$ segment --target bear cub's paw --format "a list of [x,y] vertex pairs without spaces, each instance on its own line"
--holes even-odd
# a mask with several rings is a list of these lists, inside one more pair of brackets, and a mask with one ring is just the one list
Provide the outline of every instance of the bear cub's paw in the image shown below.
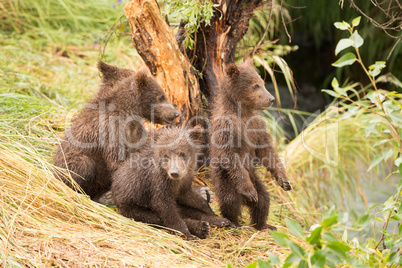
[[210,232],[210,226],[208,222],[204,221],[199,221],[199,222],[195,228],[193,228],[192,233],[198,237],[198,238],[203,239],[207,238],[209,236]]
[[218,227],[223,227],[232,226],[232,222],[225,218],[223,218],[216,216],[214,216],[210,218],[209,217],[208,222],[212,225]]
[[283,182],[281,187],[286,191],[289,191],[293,189],[293,188],[290,182],[289,181],[285,181]]
[[275,174],[274,176],[276,181],[278,185],[286,191],[289,191],[293,189],[293,188],[290,182],[285,174]]
[[244,187],[244,188],[240,190],[240,194],[248,201],[257,202],[258,200],[258,196],[257,192],[253,186],[249,186],[251,187]]
[[277,228],[275,226],[267,224],[263,224],[265,225],[258,227],[257,225],[256,229],[261,231],[262,230],[268,229],[273,231],[277,231]]

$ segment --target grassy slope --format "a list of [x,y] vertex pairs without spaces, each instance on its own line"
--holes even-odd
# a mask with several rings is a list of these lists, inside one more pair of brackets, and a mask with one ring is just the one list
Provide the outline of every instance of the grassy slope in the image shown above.
[[[75,27],[75,18],[60,24],[55,18],[65,11],[70,16],[77,16],[80,7],[67,6],[69,12],[59,7],[59,13],[44,14],[44,21],[35,21],[24,8],[22,1],[17,1],[19,5],[14,6],[17,15],[3,18],[2,28],[10,31],[0,34],[0,209],[0,237],[2,265],[15,267],[27,265],[36,267],[53,265],[62,266],[78,266],[82,265],[113,266],[131,265],[142,266],[159,264],[163,266],[224,266],[228,263],[242,266],[258,257],[266,259],[268,251],[280,254],[283,249],[272,242],[268,232],[255,233],[250,227],[239,230],[213,230],[211,237],[198,244],[188,243],[177,237],[143,224],[126,219],[111,209],[94,203],[84,196],[76,193],[53,178],[51,160],[58,137],[62,132],[70,114],[75,112],[96,90],[99,80],[96,68],[100,45],[94,44],[94,39],[102,36],[107,28],[120,13],[116,12],[109,15],[112,19],[97,25],[86,24],[88,28]],[[108,63],[135,69],[141,62],[127,37],[119,40],[113,39],[107,49],[106,54]],[[283,225],[280,216],[281,205],[273,203],[272,209],[278,211],[271,214],[271,219],[277,225]],[[30,23],[20,23],[16,18],[24,17]],[[36,24],[33,28],[26,29],[26,24]],[[67,28],[59,31],[60,25]],[[94,5],[94,1],[85,1]]]
[[[87,0],[81,5],[75,5],[67,1],[56,1],[54,8],[42,9],[49,1],[41,0],[41,8],[29,10],[21,3],[37,3],[37,1],[14,1],[20,4],[13,7],[0,6],[0,12],[11,8],[14,13],[0,14],[1,29],[8,31],[0,33],[0,247],[5,250],[0,251],[0,265],[16,267],[26,265],[35,267],[55,265],[60,266],[113,266],[120,267],[124,265],[148,266],[225,266],[228,262],[240,267],[258,258],[267,259],[269,251],[280,255],[287,250],[273,242],[268,232],[257,232],[247,227],[237,230],[213,229],[210,237],[199,244],[188,243],[177,237],[143,224],[126,219],[111,209],[92,202],[84,196],[77,194],[53,178],[51,160],[58,137],[62,132],[69,116],[77,110],[96,90],[99,80],[96,65],[100,46],[94,43],[95,38],[100,38],[122,11],[109,7],[116,2]],[[299,137],[284,149],[290,177],[294,182],[295,190],[289,193],[281,191],[271,180],[266,180],[273,197],[271,208],[270,221],[285,232],[284,219],[288,217],[296,218],[307,226],[314,222],[318,208],[322,204],[316,196],[323,191],[319,180],[327,180],[331,184],[331,178],[345,178],[343,182],[333,182],[335,188],[355,181],[339,165],[337,170],[312,158],[304,148]],[[337,142],[348,162],[355,157],[365,159],[375,152],[368,145],[370,141],[363,141],[357,132],[360,122],[348,120],[340,125],[345,132],[340,140],[332,139]],[[131,45],[128,36],[121,39],[113,39],[106,50],[107,62],[115,65],[136,68],[141,62]],[[317,126],[309,129],[309,137],[319,150],[323,145],[323,130]],[[48,11],[37,19],[30,14],[38,9]],[[102,21],[92,20],[86,21],[90,18],[110,16]],[[330,140],[334,134],[330,131]]]
[[[92,202],[87,198],[72,191],[63,184],[54,179],[51,173],[52,167],[50,163],[58,137],[62,132],[69,114],[77,110],[79,106],[95,92],[99,81],[96,64],[99,49],[91,44],[81,47],[65,45],[65,49],[70,57],[63,56],[63,52],[55,49],[54,45],[40,46],[33,40],[26,36],[2,35],[0,39],[0,84],[5,85],[0,88],[0,179],[1,195],[0,199],[1,223],[0,227],[2,250],[0,259],[5,260],[4,264],[14,266],[18,263],[36,266],[46,266],[51,264],[72,266],[84,263],[90,265],[120,266],[124,264],[141,266],[159,263],[165,266],[201,266],[224,266],[229,263],[242,266],[258,257],[267,258],[267,251],[280,254],[283,249],[273,243],[268,232],[255,233],[253,229],[247,228],[240,230],[213,230],[211,237],[196,245],[184,241],[180,238],[142,224],[123,218],[113,210]],[[128,55],[133,54],[133,49],[126,39],[110,45],[108,50],[117,55]],[[285,214],[280,204],[274,202],[272,206],[271,220],[278,226],[282,225]],[[140,60],[134,55],[109,61],[114,64],[134,67]]]

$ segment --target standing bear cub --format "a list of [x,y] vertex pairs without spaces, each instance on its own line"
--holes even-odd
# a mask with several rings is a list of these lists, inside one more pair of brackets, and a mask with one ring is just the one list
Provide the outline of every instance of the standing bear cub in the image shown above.
[[138,155],[127,160],[113,175],[112,194],[114,202],[124,216],[149,224],[154,224],[167,227],[180,232],[188,239],[206,238],[209,234],[209,224],[221,227],[231,225],[229,220],[216,216],[204,198],[191,187],[195,173],[197,157],[197,142],[199,138],[196,132],[175,126],[159,129],[156,134],[155,142],[147,145]]
[[210,139],[210,166],[212,182],[218,199],[222,215],[239,227],[239,218],[241,214],[241,206],[245,203],[249,208],[252,226],[259,230],[268,228],[273,230],[277,228],[266,223],[269,212],[270,198],[265,186],[256,173],[256,165],[262,165],[270,172],[280,186],[286,191],[291,190],[291,185],[287,177],[283,166],[270,140],[265,121],[259,112],[271,106],[275,99],[265,88],[264,82],[255,70],[247,62],[237,65],[233,64],[229,65],[226,70],[226,75],[217,94],[212,113]]
[[[117,169],[118,165],[126,159],[128,153],[137,151],[148,139],[147,134],[142,124],[145,119],[161,124],[171,123],[179,114],[175,108],[170,104],[163,90],[145,68],[136,72],[131,70],[118,68],[99,61],[98,67],[103,77],[103,82],[96,96],[90,100],[73,120],[71,126],[65,131],[65,135],[57,149],[54,159],[54,165],[68,170],[72,178],[92,200],[96,200],[104,193],[110,189],[112,173]],[[74,189],[73,184],[65,171],[59,169],[55,171],[55,176]]]

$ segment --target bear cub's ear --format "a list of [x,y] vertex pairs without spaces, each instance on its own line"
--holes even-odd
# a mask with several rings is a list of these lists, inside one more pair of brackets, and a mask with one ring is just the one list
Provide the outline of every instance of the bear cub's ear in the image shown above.
[[233,78],[237,77],[240,73],[240,72],[236,64],[234,63],[230,64],[226,67],[226,73],[229,77]]
[[135,82],[137,90],[141,91],[145,89],[147,87],[148,79],[149,72],[147,68],[143,67],[137,71],[137,72],[135,76]]
[[254,61],[253,58],[250,58],[246,60],[245,63],[247,65],[251,67],[255,66],[254,65]]
[[101,73],[103,77],[103,81],[114,80],[112,79],[116,76],[118,69],[118,67],[107,64],[102,61],[99,60],[98,63],[98,69]]

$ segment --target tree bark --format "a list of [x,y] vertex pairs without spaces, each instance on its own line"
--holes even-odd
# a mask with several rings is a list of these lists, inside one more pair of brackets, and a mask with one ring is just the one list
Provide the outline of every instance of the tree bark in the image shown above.
[[196,35],[196,45],[194,51],[187,51],[190,58],[195,57],[194,67],[202,73],[202,79],[199,80],[201,92],[206,96],[209,102],[213,101],[216,90],[218,89],[224,73],[224,67],[229,64],[235,62],[235,58],[237,45],[241,40],[248,30],[250,18],[253,16],[253,11],[261,5],[261,0],[212,0],[216,4],[220,4],[214,15],[209,26],[203,25]]
[[[191,116],[202,114],[202,103],[200,89],[210,104],[224,74],[224,66],[235,61],[236,47],[247,31],[249,24],[249,20],[253,15],[253,11],[261,5],[262,0],[211,0],[218,6],[209,26],[202,25],[195,37],[195,44],[193,50],[180,49],[172,30],[161,16],[157,3],[153,0],[132,0],[125,6],[125,13],[130,25],[134,44],[138,52],[160,84],[166,91],[172,103],[178,106],[182,114],[181,120],[186,123]],[[193,70],[194,66],[202,75],[202,79],[198,80]],[[190,64],[189,57],[195,59],[193,66]],[[179,32],[183,31],[182,26]]]
[[131,0],[125,7],[125,13],[131,28],[132,38],[135,46],[138,52],[158,82],[166,92],[171,102],[176,105],[181,113],[181,122],[187,122],[190,117],[199,113],[202,106],[198,83],[191,65],[186,57],[181,53],[172,30],[166,22],[162,19],[158,5],[154,0]]

